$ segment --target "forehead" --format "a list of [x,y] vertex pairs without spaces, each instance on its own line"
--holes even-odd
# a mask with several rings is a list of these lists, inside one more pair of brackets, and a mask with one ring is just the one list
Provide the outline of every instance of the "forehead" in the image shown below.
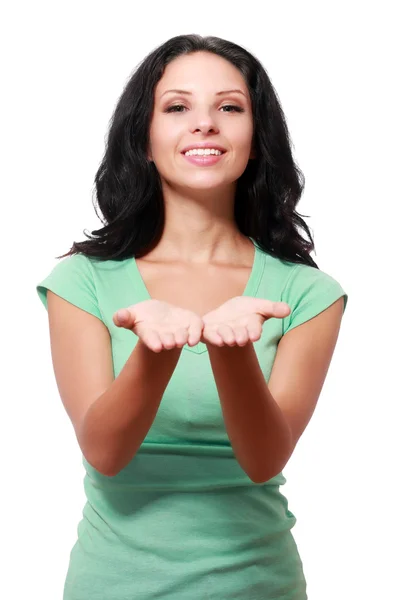
[[160,98],[168,89],[181,89],[196,94],[207,93],[214,94],[221,90],[240,89],[248,99],[249,95],[246,83],[240,71],[227,60],[217,55],[207,52],[197,52],[189,55],[180,56],[167,65],[162,77],[157,84],[155,91],[156,98]]

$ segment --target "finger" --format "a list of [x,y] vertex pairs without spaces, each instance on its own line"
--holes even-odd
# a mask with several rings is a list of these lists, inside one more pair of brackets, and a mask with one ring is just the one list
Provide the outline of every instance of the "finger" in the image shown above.
[[225,344],[224,339],[219,335],[217,331],[211,329],[206,327],[203,332],[203,336],[206,341],[211,344],[219,347],[223,347]]
[[203,330],[203,324],[202,320],[195,321],[191,322],[188,328],[188,339],[187,344],[191,347],[195,345],[200,341]]
[[175,347],[175,338],[173,333],[171,332],[161,332],[163,333],[159,333],[159,336],[162,344],[165,349],[171,349]]
[[257,312],[266,318],[283,318],[287,316],[291,313],[291,309],[287,303],[279,301],[276,302],[268,300],[261,300],[258,306]]
[[131,318],[131,314],[129,310],[125,308],[122,308],[117,311],[113,316],[113,320],[114,324],[118,327],[129,327],[130,325]]
[[273,305],[273,316],[278,318],[282,318],[287,316],[291,313],[291,309],[289,305],[287,303],[283,302],[274,302]]
[[175,339],[175,346],[181,348],[187,343],[188,333],[187,329],[185,328],[181,328],[176,331],[174,335]]
[[222,324],[217,327],[217,332],[222,339],[225,345],[232,346],[236,345],[236,338],[233,329],[229,326],[225,324]]
[[233,330],[235,335],[236,343],[239,346],[245,346],[248,342],[249,341],[249,337],[247,327],[243,326],[236,326]]
[[259,323],[255,323],[247,326],[248,336],[250,341],[252,342],[256,341],[261,338],[262,328]]
[[163,345],[159,336],[157,332],[152,330],[148,331],[141,336],[140,336],[143,342],[148,348],[154,352],[158,353],[163,350]]

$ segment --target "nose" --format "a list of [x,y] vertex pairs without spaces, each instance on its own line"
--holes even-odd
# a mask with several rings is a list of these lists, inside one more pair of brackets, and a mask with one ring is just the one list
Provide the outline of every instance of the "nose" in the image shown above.
[[201,132],[203,134],[207,134],[211,132],[218,132],[218,127],[215,120],[209,112],[203,111],[201,114],[197,113],[193,120],[191,129],[193,133],[197,132]]
[[218,130],[214,125],[203,123],[194,129],[194,133],[199,132],[203,134],[215,133],[219,131]]

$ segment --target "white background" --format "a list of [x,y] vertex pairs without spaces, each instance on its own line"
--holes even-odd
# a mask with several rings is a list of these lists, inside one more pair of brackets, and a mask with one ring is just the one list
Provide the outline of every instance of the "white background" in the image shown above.
[[305,191],[297,210],[307,216],[318,251],[313,256],[320,268],[337,279],[350,296],[334,357],[314,416],[283,473],[288,481],[282,489],[298,521],[293,531],[303,561],[310,600],[378,600],[399,597],[399,455],[397,410],[399,402],[398,243],[395,238],[399,225],[399,99],[398,24],[394,17],[395,2],[247,2],[172,2],[168,3],[104,2],[13,2],[2,16],[1,52],[2,238],[2,385],[1,564],[0,596],[5,599],[39,598],[43,600],[60,600],[69,558],[84,504],[82,455],[58,393],[51,361],[47,315],[34,288],[57,263],[55,257],[68,251],[74,241],[86,239],[82,232],[102,227],[92,207],[93,179],[102,156],[108,120],[130,74],[142,57],[172,36],[189,33],[220,36],[242,45],[262,60],[279,95],[294,144],[294,155],[306,177]]

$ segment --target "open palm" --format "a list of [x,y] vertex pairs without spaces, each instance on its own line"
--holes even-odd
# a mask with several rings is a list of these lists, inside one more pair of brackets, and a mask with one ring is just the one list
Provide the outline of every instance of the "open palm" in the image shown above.
[[203,316],[203,330],[201,340],[203,343],[215,345],[220,347],[225,346],[245,346],[249,341],[253,342],[257,340],[261,337],[263,323],[270,318],[282,318],[288,316],[291,311],[290,307],[284,302],[274,302],[269,300],[243,296],[238,296],[229,300],[216,309]]

